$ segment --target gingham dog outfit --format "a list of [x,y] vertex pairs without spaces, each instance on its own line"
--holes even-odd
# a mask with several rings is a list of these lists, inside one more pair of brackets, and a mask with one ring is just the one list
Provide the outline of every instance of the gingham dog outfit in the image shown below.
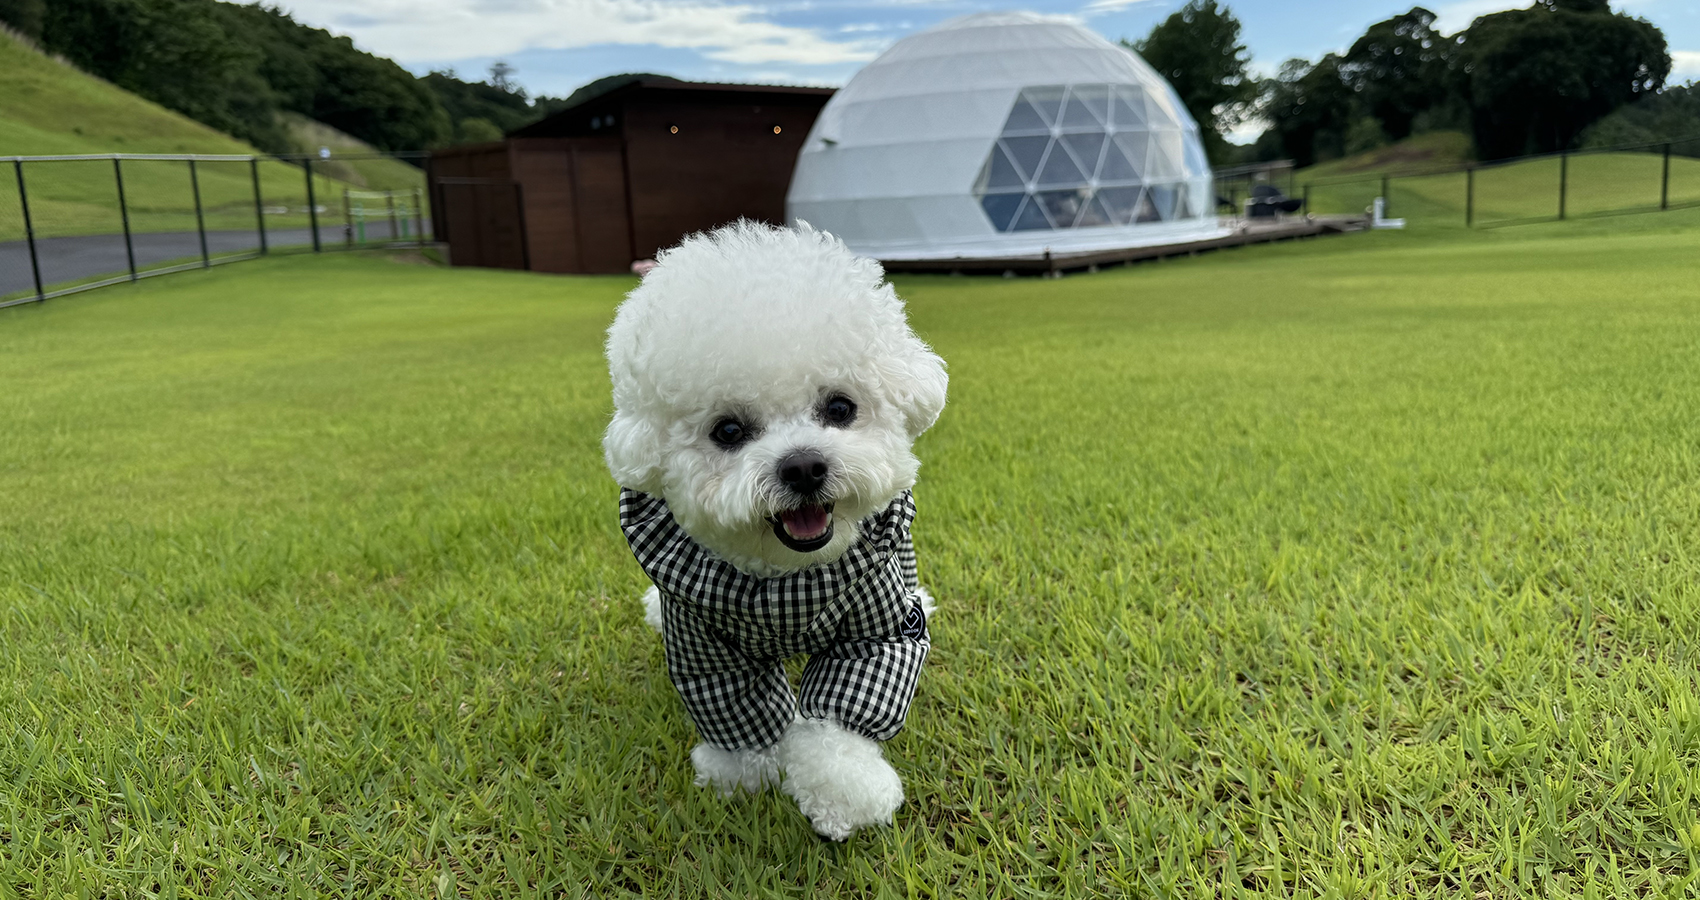
[[[903,725],[930,644],[918,594],[915,558],[909,529],[916,509],[908,490],[862,523],[860,538],[838,561],[770,579],[747,575],[697,544],[678,526],[664,500],[624,488],[620,496],[620,525],[639,564],[659,589],[662,600],[665,654],[669,675],[704,741],[725,750],[759,750],[774,745],[796,717],[829,719],[877,741],[892,738]],[[811,654],[801,680],[801,703],[793,693],[781,663],[797,654]]]

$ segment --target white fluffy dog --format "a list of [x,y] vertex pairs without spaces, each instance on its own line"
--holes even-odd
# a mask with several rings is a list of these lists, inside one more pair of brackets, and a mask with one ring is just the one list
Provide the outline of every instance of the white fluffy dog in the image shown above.
[[[606,340],[616,408],[604,440],[607,463],[622,489],[620,523],[641,565],[656,585],[645,595],[646,621],[663,632],[669,674],[703,739],[691,754],[698,782],[728,793],[780,784],[822,836],[842,841],[860,827],[891,822],[904,790],[879,745],[901,729],[928,646],[929,599],[917,583],[909,527],[914,511],[910,493],[920,466],[910,447],[943,411],[947,382],[944,364],[907,325],[904,308],[876,261],[855,257],[839,240],[803,225],[789,230],[742,222],[689,239],[663,254],[620,308]],[[808,654],[799,697],[783,671],[785,659]]]

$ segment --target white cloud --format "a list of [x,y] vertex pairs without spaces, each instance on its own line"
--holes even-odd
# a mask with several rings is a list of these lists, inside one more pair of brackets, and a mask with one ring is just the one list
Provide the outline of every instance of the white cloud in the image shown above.
[[1087,17],[1122,11],[1129,7],[1154,1],[1152,0],[1093,0],[1080,10],[1081,15]]
[[1669,81],[1675,83],[1693,79],[1700,79],[1700,51],[1671,51],[1673,66]]
[[836,64],[869,60],[878,52],[881,43],[864,39],[832,40],[811,29],[780,25],[763,19],[764,10],[752,5],[720,4],[703,0],[377,0],[361,0],[358,14],[351,14],[346,0],[292,0],[287,7],[298,19],[352,36],[363,48],[405,64],[508,55],[533,49],[559,50],[606,44],[648,45],[701,51],[708,59],[743,65],[782,64]]
[[1521,0],[1521,2],[1506,2],[1506,0],[1458,0],[1460,1],[1439,6],[1435,11],[1437,15],[1436,27],[1442,34],[1453,34],[1469,27],[1475,18],[1488,14],[1513,9],[1527,8],[1532,5],[1532,0]]

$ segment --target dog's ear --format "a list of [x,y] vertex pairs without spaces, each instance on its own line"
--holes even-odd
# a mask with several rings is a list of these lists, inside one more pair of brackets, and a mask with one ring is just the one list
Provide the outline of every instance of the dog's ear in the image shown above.
[[605,459],[612,475],[620,486],[650,494],[659,494],[662,489],[662,436],[653,423],[639,416],[617,411],[609,425],[603,440]]
[[933,425],[941,413],[946,402],[948,379],[944,361],[923,342],[911,334],[906,342],[906,351],[891,360],[891,370],[883,373],[889,397],[903,413],[909,438],[914,439]]

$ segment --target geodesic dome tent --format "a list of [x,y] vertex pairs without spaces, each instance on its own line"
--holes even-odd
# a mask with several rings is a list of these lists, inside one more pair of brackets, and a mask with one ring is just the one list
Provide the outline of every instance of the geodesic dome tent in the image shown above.
[[973,259],[1079,253],[1201,240],[1226,234],[1216,220],[1211,172],[1195,124],[1168,83],[1137,56],[1072,23],[1024,13],[982,13],[956,19],[899,41],[853,77],[824,107],[799,155],[787,202],[787,217],[832,232],[860,253],[888,260]]

